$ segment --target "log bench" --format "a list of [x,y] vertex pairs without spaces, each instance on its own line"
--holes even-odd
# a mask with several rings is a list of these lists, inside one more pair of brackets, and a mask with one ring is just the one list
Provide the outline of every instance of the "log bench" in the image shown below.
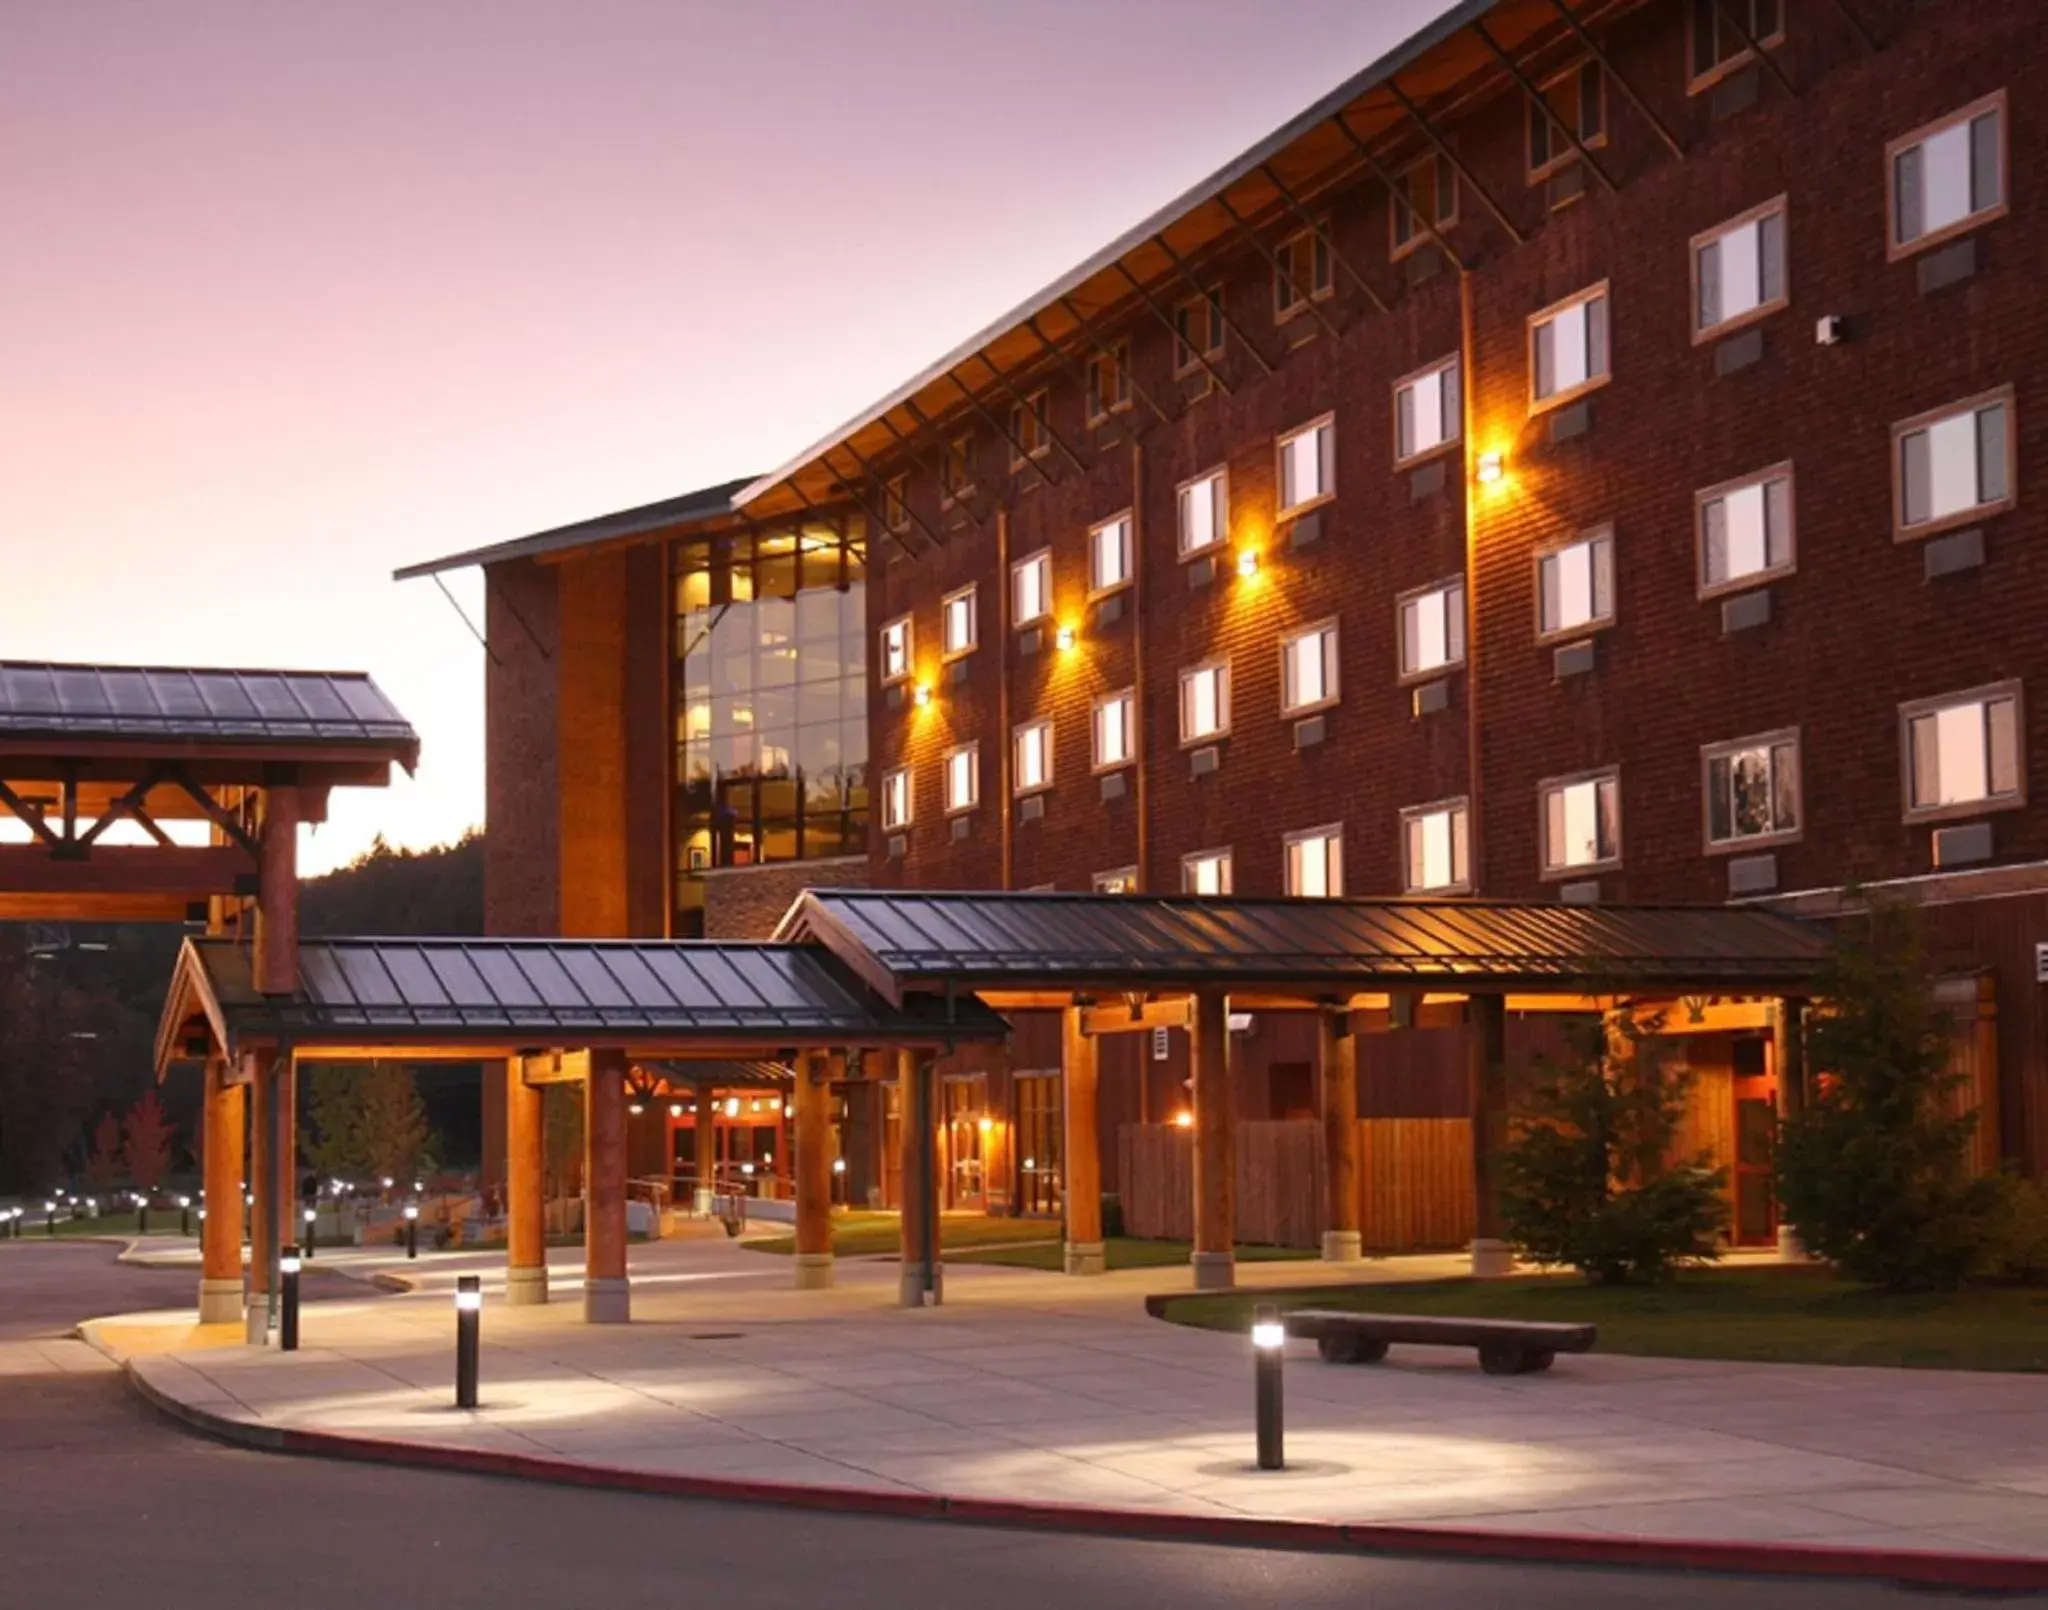
[[1351,1364],[1377,1363],[1384,1358],[1391,1343],[1470,1347],[1476,1349],[1483,1371],[1496,1375],[1532,1373],[1548,1369],[1558,1352],[1582,1353],[1591,1350],[1597,1338],[1596,1325],[1356,1312],[1343,1310],[1295,1309],[1284,1316],[1288,1335],[1315,1340],[1324,1362]]

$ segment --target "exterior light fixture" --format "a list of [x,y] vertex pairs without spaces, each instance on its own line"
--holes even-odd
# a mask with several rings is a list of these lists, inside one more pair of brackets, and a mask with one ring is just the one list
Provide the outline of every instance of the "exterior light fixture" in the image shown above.
[[408,1259],[416,1259],[418,1250],[417,1239],[419,1208],[416,1203],[407,1203],[404,1209],[405,1237]]
[[737,1117],[740,1110],[740,1103],[738,1097],[729,1097],[725,1104],[726,1113],[728,1117]]
[[846,1170],[846,1163],[844,1158],[835,1158],[833,1162],[833,1167],[832,1171],[836,1174],[844,1174]]
[[644,1103],[634,1102],[629,1104],[628,1110],[630,1115],[635,1116],[641,1116],[645,1111]]
[[1261,1304],[1255,1308],[1251,1336],[1254,1352],[1257,1465],[1260,1470],[1278,1470],[1284,1468],[1284,1439],[1282,1377],[1286,1332],[1275,1305]]
[[309,1258],[313,1257],[317,1239],[316,1227],[317,1221],[316,1209],[308,1205],[302,1212],[302,1219],[305,1226],[304,1256]]
[[422,1181],[416,1179],[413,1183],[412,1188],[415,1194],[423,1192],[424,1187]]
[[994,1126],[994,1120],[988,1116],[983,1116],[978,1121],[978,1129],[984,1136],[992,1133]]
[[1477,462],[1476,477],[1480,484],[1489,485],[1497,483],[1505,477],[1504,456],[1499,450],[1480,454]]
[[1175,1115],[1174,1122],[1177,1127],[1184,1128],[1191,1128],[1194,1124],[1194,1116],[1191,1111],[1183,1110]]
[[477,1408],[478,1364],[482,1299],[479,1275],[463,1275],[458,1277],[455,1301],[457,1316],[457,1360],[456,1405],[460,1410]]
[[920,683],[915,686],[913,693],[913,701],[915,707],[922,708],[927,706],[931,703],[932,693],[931,688],[926,684]]
[[386,1176],[381,1178],[381,1185],[384,1190],[388,1190],[392,1189],[394,1182],[393,1177]]
[[244,1203],[245,1207],[253,1207],[255,1199],[252,1192],[245,1192],[244,1199]]
[[1255,550],[1245,549],[1238,554],[1236,564],[1237,573],[1241,578],[1250,579],[1257,574],[1259,567],[1259,556]]
[[755,1165],[751,1162],[746,1162],[741,1165],[741,1171],[743,1175],[752,1176],[755,1172]]
[[289,1352],[299,1350],[299,1284],[302,1265],[299,1247],[289,1244],[281,1249],[279,1264],[282,1304],[280,1319],[279,1342],[281,1351]]
[[669,1110],[669,1114],[672,1119],[680,1119],[683,1115],[683,1106],[679,1103],[671,1103]]
[[1069,650],[1074,647],[1076,640],[1076,632],[1072,626],[1063,624],[1057,628],[1055,636],[1056,645],[1061,651]]

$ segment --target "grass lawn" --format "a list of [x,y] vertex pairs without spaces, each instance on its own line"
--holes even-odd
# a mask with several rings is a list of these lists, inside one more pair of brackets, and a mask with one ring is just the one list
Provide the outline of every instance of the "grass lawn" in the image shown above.
[[1575,1275],[1532,1276],[1482,1282],[1466,1280],[1173,1299],[1162,1314],[1172,1322],[1216,1329],[1245,1329],[1253,1301],[1375,1311],[1598,1323],[1600,1351],[1636,1355],[1758,1361],[2048,1372],[2048,1288],[1978,1288],[1951,1294],[1887,1295],[1853,1285],[1818,1267],[1693,1271],[1658,1289],[1589,1287]]
[[[941,1215],[941,1244],[943,1253],[1032,1241],[1055,1242],[1050,1249],[1057,1258],[1060,1227],[1057,1221],[949,1213]],[[900,1217],[892,1212],[851,1211],[834,1214],[833,1251],[841,1257],[896,1253],[900,1248]],[[794,1233],[746,1242],[751,1250],[787,1255],[795,1251]]]
[[[55,1239],[91,1237],[133,1236],[138,1233],[138,1216],[133,1209],[122,1212],[108,1212],[92,1218],[71,1219],[60,1210],[55,1230]],[[172,1207],[149,1210],[147,1235],[179,1235],[181,1211]],[[20,1225],[21,1239],[47,1238],[49,1233],[42,1221],[42,1211],[38,1203]],[[192,1233],[196,1234],[200,1225],[195,1208],[191,1217]]]
[[[1111,1270],[1160,1267],[1186,1267],[1192,1248],[1188,1241],[1152,1240],[1123,1237],[1105,1241],[1106,1266]],[[1058,1271],[1063,1267],[1063,1248],[1056,1240],[1045,1245],[1004,1247],[971,1251],[952,1261]],[[1238,1245],[1235,1253],[1242,1262],[1308,1260],[1318,1256],[1313,1250],[1278,1247]]]

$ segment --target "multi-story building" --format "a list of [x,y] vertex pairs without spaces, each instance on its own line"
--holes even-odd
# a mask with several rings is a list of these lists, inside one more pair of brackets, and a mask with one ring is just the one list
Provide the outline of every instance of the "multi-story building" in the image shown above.
[[[1859,885],[1923,903],[1990,1158],[2048,1172],[2048,824],[2027,786],[2048,734],[2035,685],[2048,673],[2048,531],[2025,474],[2044,452],[2033,384],[2048,356],[2048,319],[2032,284],[2036,126],[2024,73],[2048,51],[2031,5],[1900,0],[1469,0],[778,472],[621,530],[579,529],[538,559],[520,545],[483,555],[491,580],[492,922],[694,932],[700,846],[713,932],[760,923],[803,881],[1214,894],[1444,894],[1625,903],[1759,901],[1826,915]],[[834,705],[838,747],[806,749],[810,705],[771,718],[758,668],[744,721],[717,668],[692,681],[689,621],[742,596],[713,580],[671,605],[665,580],[690,555],[832,531],[816,580],[866,623],[828,651],[848,678],[866,655],[866,701]],[[1042,1207],[1057,1038],[1024,1021],[1003,1067],[959,1071],[959,1200]],[[1313,1110],[1313,1035],[1277,1020],[1255,1024],[1242,1110],[1276,1118]],[[1124,1042],[1135,1068],[1104,1065],[1104,1122],[1169,1120],[1180,1103],[1181,1049]],[[1360,1097],[1395,1116],[1462,1112],[1459,1060],[1413,1047]],[[1731,1108],[1704,1131],[1736,1137],[1769,1077],[1739,1030],[1717,1052]],[[759,667],[809,641],[800,586],[794,618],[736,628]],[[811,854],[814,843],[863,858],[789,872],[717,870]],[[991,1114],[1009,1140],[979,1149]]]

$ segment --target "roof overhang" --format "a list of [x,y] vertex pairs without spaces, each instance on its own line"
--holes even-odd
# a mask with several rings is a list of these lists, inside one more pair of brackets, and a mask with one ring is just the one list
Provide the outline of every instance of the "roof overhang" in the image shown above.
[[607,547],[643,542],[654,538],[720,530],[737,523],[738,502],[735,495],[750,482],[740,478],[671,498],[401,568],[392,578],[401,581],[463,569],[527,559],[558,560]]

